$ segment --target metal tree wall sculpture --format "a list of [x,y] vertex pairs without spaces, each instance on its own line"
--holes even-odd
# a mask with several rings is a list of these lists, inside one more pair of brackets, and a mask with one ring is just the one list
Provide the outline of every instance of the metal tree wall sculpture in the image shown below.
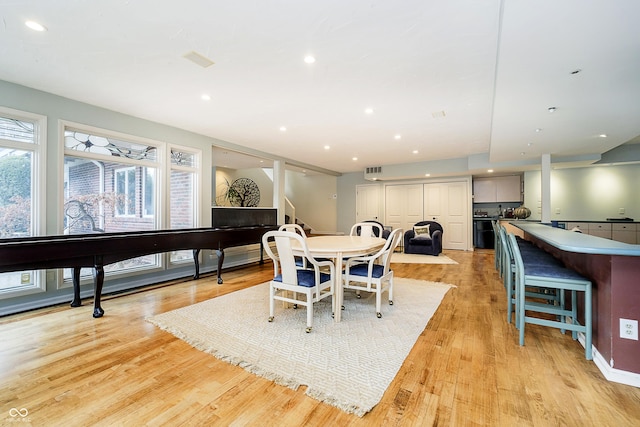
[[260,193],[258,185],[252,180],[248,178],[237,178],[229,187],[227,196],[232,206],[247,207],[254,207],[258,206],[260,199]]

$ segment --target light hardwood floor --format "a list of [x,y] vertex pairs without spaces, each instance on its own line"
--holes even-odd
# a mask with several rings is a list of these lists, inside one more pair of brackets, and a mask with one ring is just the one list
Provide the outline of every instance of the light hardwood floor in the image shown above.
[[[515,328],[506,322],[506,300],[503,287],[493,267],[493,251],[447,252],[459,265],[393,264],[396,276],[446,282],[458,286],[449,292],[419,339],[380,403],[361,419],[305,396],[303,388],[296,391],[277,385],[199,351],[145,321],[146,317],[215,297],[269,280],[273,268],[268,264],[225,272],[223,285],[217,285],[214,276],[159,286],[140,292],[104,298],[105,318],[92,319],[92,300],[86,300],[83,307],[73,309],[65,305],[0,318],[0,425],[69,426],[244,425],[267,426],[378,426],[396,425],[411,426],[640,426],[640,389],[606,381],[593,362],[585,360],[582,346],[557,330],[528,325],[525,347],[518,346]],[[23,419],[10,409],[28,409],[28,416]]]

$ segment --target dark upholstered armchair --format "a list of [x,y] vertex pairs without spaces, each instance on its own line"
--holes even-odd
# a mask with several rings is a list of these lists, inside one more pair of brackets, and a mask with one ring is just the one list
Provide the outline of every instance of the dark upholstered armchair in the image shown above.
[[[415,224],[413,229],[406,231],[404,235],[404,252],[411,254],[421,254],[438,256],[442,251],[442,238],[443,228],[439,223],[432,221],[422,221]],[[426,226],[428,226],[428,233],[426,233]]]

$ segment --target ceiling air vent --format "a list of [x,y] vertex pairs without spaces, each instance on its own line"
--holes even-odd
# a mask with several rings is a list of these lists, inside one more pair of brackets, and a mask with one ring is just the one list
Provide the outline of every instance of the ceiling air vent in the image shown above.
[[365,170],[365,179],[376,180],[382,172],[382,166],[376,166],[374,167],[366,167]]
[[214,64],[214,62],[205,56],[199,53],[194,51],[191,51],[183,55],[184,58],[204,68],[206,68]]

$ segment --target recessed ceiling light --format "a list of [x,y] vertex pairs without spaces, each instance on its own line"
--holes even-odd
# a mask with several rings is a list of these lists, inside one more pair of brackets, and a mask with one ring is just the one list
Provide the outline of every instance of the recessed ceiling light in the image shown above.
[[600,134],[599,137],[602,138],[607,138],[608,135],[606,134]]
[[352,157],[353,162],[354,161],[357,161],[358,159],[358,157]]
[[555,107],[549,107],[548,110],[549,113],[552,113],[556,111],[558,109]]
[[314,63],[316,61],[315,57],[311,55],[307,55],[306,57],[305,55],[304,61],[305,63],[310,64]]
[[201,97],[202,100],[206,101],[210,101],[211,99],[210,95],[206,94],[202,94]]
[[324,148],[325,150],[329,150],[330,148],[330,146],[329,145],[325,145]]
[[400,140],[401,139],[401,135],[400,134],[397,134],[393,137],[397,140]]
[[373,109],[371,108],[366,108],[365,111],[366,114],[373,114]]
[[43,25],[35,21],[30,20],[25,22],[25,25],[31,29],[35,31],[42,32],[48,30]]
[[526,146],[530,147],[534,145],[532,142],[530,142],[526,144],[528,145]]
[[487,171],[488,173],[492,173],[495,171],[492,169],[488,169]]
[[521,152],[520,155],[523,156],[525,155],[525,152]]
[[279,129],[280,131],[285,132],[287,131],[287,128],[285,126],[281,126]]
[[537,133],[539,133],[543,130],[540,128],[536,128],[535,131]]
[[426,172],[425,177],[429,177],[430,175],[431,174],[427,173]]
[[418,154],[418,150],[413,150],[412,153],[414,154]]

